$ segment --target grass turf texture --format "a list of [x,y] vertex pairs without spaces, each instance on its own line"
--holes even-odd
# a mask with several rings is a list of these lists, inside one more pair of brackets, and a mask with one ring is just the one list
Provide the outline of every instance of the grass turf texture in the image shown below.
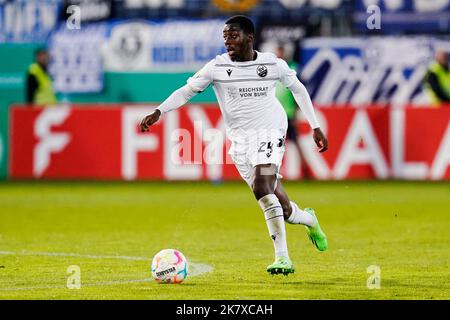
[[[190,261],[213,265],[213,272],[189,278],[182,285],[160,285],[153,281],[118,283],[114,281],[139,280],[150,278],[150,261],[26,255],[0,255],[0,299],[449,299],[450,185],[445,183],[379,182],[285,182],[287,192],[301,207],[310,206],[314,208],[329,239],[329,251],[319,253],[309,241],[303,226],[287,225],[288,245],[297,273],[287,276],[269,276],[265,267],[273,261],[273,249],[261,211],[245,183],[210,184],[206,183],[21,183],[0,183],[0,251],[22,252],[63,252],[92,255],[125,255],[151,258],[159,249],[174,248],[181,250]],[[69,290],[66,286],[69,265],[78,265],[81,269],[81,289]],[[367,269],[371,264],[381,267],[381,289],[368,289],[366,283],[369,276]]]

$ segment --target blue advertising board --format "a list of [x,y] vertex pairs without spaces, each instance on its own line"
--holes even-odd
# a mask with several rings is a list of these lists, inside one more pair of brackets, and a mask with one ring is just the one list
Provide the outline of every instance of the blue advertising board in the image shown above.
[[307,39],[303,42],[301,50],[301,78],[306,85],[315,103],[320,105],[351,104],[355,105],[380,104],[405,104],[410,102],[420,104],[429,102],[427,97],[422,90],[423,80],[429,65],[433,58],[437,48],[450,51],[450,41],[436,39],[429,37],[407,37],[382,36],[378,37],[342,38],[315,38]]
[[396,1],[376,0],[356,0],[354,16],[355,27],[362,32],[372,32],[367,27],[367,20],[371,13],[367,12],[368,7],[375,5],[379,7],[381,25],[379,31],[382,33],[419,33],[440,32],[444,33],[450,31],[450,0],[400,0]]
[[43,43],[47,40],[48,36],[58,23],[58,17],[62,2],[61,0],[4,0],[0,2],[0,42],[28,42]]

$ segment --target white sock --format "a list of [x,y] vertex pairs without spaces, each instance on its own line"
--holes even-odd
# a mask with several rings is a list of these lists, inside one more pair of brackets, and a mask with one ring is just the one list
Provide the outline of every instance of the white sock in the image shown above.
[[294,224],[302,224],[311,227],[316,223],[316,219],[310,214],[300,209],[297,204],[291,201],[290,201],[292,209],[292,212],[290,216],[286,221],[287,223]]
[[283,210],[279,201],[275,194],[269,194],[258,200],[258,202],[264,213],[265,218],[269,233],[273,241],[274,245],[275,253],[275,257],[289,257],[288,253],[286,237],[286,232],[284,219],[283,214]]

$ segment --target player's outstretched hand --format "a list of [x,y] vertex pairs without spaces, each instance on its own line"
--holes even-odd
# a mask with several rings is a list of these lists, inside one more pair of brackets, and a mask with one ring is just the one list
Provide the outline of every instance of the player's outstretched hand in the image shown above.
[[319,148],[319,152],[325,152],[328,148],[328,141],[326,137],[319,127],[313,130],[313,138],[316,144]]
[[161,111],[157,109],[152,113],[153,114],[148,115],[141,121],[140,126],[141,132],[147,132],[149,129],[149,127],[159,120],[159,119],[161,115]]

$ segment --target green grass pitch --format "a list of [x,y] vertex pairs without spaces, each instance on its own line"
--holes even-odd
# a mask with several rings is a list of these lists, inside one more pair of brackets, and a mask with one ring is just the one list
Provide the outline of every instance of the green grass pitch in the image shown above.
[[[248,187],[243,183],[228,183],[216,185],[208,183],[121,183],[17,182],[0,184],[0,299],[450,299],[450,183],[376,182],[286,182],[285,187],[290,197],[302,207],[314,206],[324,230],[328,234],[330,249],[319,253],[308,240],[303,226],[287,225],[288,245],[297,273],[287,276],[271,276],[266,273],[266,266],[273,261],[273,249],[263,216]],[[188,277],[182,285],[160,285],[150,279],[150,260],[155,253],[163,248],[177,248],[186,255],[197,275]],[[81,289],[70,289],[66,287],[68,277],[67,268],[72,265],[80,266]],[[368,289],[367,282],[371,274],[366,271],[370,265],[380,266],[380,289]],[[206,272],[205,266],[210,266],[213,271]]]

